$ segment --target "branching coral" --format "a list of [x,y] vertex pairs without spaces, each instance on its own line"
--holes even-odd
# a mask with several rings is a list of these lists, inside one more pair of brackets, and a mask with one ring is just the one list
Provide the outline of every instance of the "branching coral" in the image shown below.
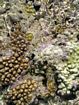
[[[6,101],[6,103],[12,102],[13,103],[16,105],[23,105],[31,103],[31,102],[35,100],[33,99],[39,96],[43,98],[48,98],[46,97],[54,96],[54,94],[56,91],[56,87],[54,77],[53,67],[50,65],[49,65],[47,61],[42,61],[44,62],[38,61],[34,61],[34,59],[30,59],[30,57],[25,57],[25,52],[28,50],[29,40],[27,42],[26,39],[27,39],[24,33],[21,32],[21,27],[17,24],[16,23],[14,32],[11,32],[10,37],[10,44],[9,46],[12,51],[12,55],[9,57],[2,57],[2,59],[0,61],[0,74],[1,78],[0,83],[1,87],[8,86],[11,88],[5,92],[4,97],[4,98]],[[22,78],[24,80],[19,80],[19,79],[25,72],[25,75],[23,75],[24,79]],[[32,77],[37,76],[37,80],[36,80]],[[41,76],[42,78],[39,83],[39,78]],[[29,74],[31,78],[27,78],[28,74]],[[19,83],[16,82],[19,81]]]
[[34,61],[32,62],[30,67],[28,67],[28,70],[32,76],[33,75],[39,76],[39,75],[43,77],[43,78],[42,82],[45,87],[46,87],[49,92],[49,96],[54,95],[54,93],[56,90],[56,86],[54,78],[54,70],[55,70],[57,69],[53,66],[49,65],[47,61],[42,61],[44,62],[40,61],[36,61],[32,60]]
[[[8,91],[4,94],[4,98],[8,105],[9,102],[10,104],[14,103],[16,105],[24,105],[32,103],[36,100],[34,99],[38,99],[39,95],[41,98],[45,98],[44,99],[50,96],[53,91],[54,94],[55,91],[53,82],[51,80],[48,84],[47,87],[43,85],[41,80],[43,79],[39,77],[38,79],[38,76],[33,76],[28,78],[28,77],[29,76],[25,77],[25,79],[21,81],[18,81],[20,82],[13,87],[8,90],[10,91]],[[52,86],[53,88],[53,89],[51,88]],[[52,91],[50,90],[52,89]]]
[[19,27],[18,28],[16,24],[16,31],[10,35],[10,40],[11,40],[10,44],[10,48],[11,48],[13,52],[12,56],[8,57],[2,57],[2,59],[0,61],[0,77],[1,77],[0,81],[0,85],[3,86],[12,84],[18,77],[19,76],[20,76],[22,72],[26,71],[28,70],[26,70],[28,66],[28,62],[30,60],[27,58],[25,58],[24,53],[27,49],[27,43],[23,36],[24,35],[20,32]]
[[69,97],[70,99],[71,94],[73,97],[72,98],[75,96],[76,97],[75,91],[79,90],[78,89],[79,83],[78,76],[79,78],[79,49],[77,44],[75,44],[71,47],[74,49],[70,52],[68,59],[68,61],[66,61],[64,67],[63,65],[62,71],[60,68],[60,73],[58,75],[58,79],[57,80],[59,84],[58,87],[58,94],[61,96],[63,96],[63,99],[66,95],[68,99]]
[[[31,102],[33,97],[34,97],[34,92],[36,91],[37,87],[37,82],[34,80],[30,78],[26,79],[28,80],[25,80],[14,88],[9,90],[5,95],[6,101],[11,102],[11,100],[14,104],[19,105],[25,105],[27,103]],[[9,99],[10,99],[10,100],[9,101]]]
[[18,53],[16,53],[14,54],[10,57],[3,57],[1,61],[0,62],[0,74],[1,80],[0,78],[0,83],[2,86],[11,84],[16,81],[16,80],[18,77],[18,75],[19,77],[24,70],[25,72],[28,66],[28,58],[26,59],[24,59],[24,56],[19,56]]

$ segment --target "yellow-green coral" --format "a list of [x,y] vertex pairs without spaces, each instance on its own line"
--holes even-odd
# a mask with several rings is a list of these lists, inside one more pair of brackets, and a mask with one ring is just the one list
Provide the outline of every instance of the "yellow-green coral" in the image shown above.
[[2,6],[4,2],[4,0],[0,0],[0,6]]
[[72,89],[73,86],[74,90],[76,89],[75,86],[76,88],[78,84],[79,86],[79,81],[78,77],[79,73],[79,49],[78,45],[73,43],[72,47],[71,45],[72,49],[71,50],[67,61],[65,61],[65,65],[64,66],[60,68],[60,78],[63,79],[64,83],[63,81],[62,86],[60,83],[59,87],[63,88],[61,92],[62,96],[64,94],[67,94],[67,92],[70,93],[71,92],[70,89]]
[[33,38],[33,34],[31,33],[27,33],[26,35],[26,39],[29,41],[31,41]]
[[60,23],[58,26],[57,24],[55,31],[58,33],[63,33],[65,29],[65,26],[61,26]]
[[70,54],[69,58],[67,63],[71,63],[72,64],[73,62],[74,65],[78,63],[79,63],[79,47],[77,47],[79,46],[75,47],[73,52],[71,53]]
[[35,10],[32,5],[28,4],[26,5],[25,6],[24,4],[23,9],[26,15],[35,15]]

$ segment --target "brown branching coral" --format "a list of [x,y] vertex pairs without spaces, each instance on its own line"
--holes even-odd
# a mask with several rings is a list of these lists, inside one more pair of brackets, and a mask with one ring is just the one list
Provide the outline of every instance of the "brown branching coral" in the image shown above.
[[28,76],[26,77],[22,80],[20,81],[9,89],[9,91],[7,91],[4,95],[5,102],[8,104],[8,103],[12,104],[13,103],[16,105],[27,105],[25,104],[29,105],[29,104],[34,102],[36,98],[37,100],[39,96],[43,99],[47,98],[47,97],[51,96],[51,93],[55,93],[56,90],[54,85],[52,81],[49,82],[47,86],[45,86],[43,85],[41,80],[43,79],[37,76],[32,76],[31,78],[31,75],[28,79]]
[[15,79],[19,78],[17,77],[20,76],[22,72],[26,71],[27,73],[27,70],[26,70],[28,66],[28,61],[29,61],[27,57],[25,60],[24,56],[19,56],[18,53],[14,53],[11,57],[3,57],[1,61],[0,62],[0,76],[1,80],[0,78],[0,83],[2,86],[11,84],[17,80]]
[[25,34],[21,32],[21,28],[19,24],[17,23],[15,26],[15,31],[13,32],[11,32],[10,37],[11,42],[10,43],[11,45],[10,46],[13,51],[16,52],[23,54],[26,50],[27,52],[27,47],[29,44],[29,43],[26,39]]
[[10,91],[5,94],[5,98],[7,102],[11,101],[16,105],[25,105],[27,103],[31,102],[34,96],[34,92],[35,92],[38,86],[37,83],[38,82],[30,78],[26,79],[28,80],[25,80],[14,88],[9,90]]
[[[24,53],[24,51],[27,51],[27,46],[28,42],[26,42],[26,41],[23,37],[22,35],[21,37],[21,34],[17,32],[18,33],[12,33],[10,37],[11,39],[11,46],[13,51],[15,52],[19,52]],[[19,35],[18,36],[18,34],[19,34]]]
[[15,32],[11,33],[10,37],[9,35],[11,41],[10,42],[10,48],[12,49],[13,53],[10,57],[2,57],[2,59],[0,61],[0,78],[1,76],[0,83],[1,87],[4,86],[9,85],[16,81],[16,80],[18,77],[19,76],[20,76],[22,72],[26,71],[27,73],[27,70],[26,70],[28,66],[29,59],[24,56],[25,51],[27,51],[27,42],[24,37],[22,33],[23,32],[21,32],[19,27],[16,27],[16,28]]

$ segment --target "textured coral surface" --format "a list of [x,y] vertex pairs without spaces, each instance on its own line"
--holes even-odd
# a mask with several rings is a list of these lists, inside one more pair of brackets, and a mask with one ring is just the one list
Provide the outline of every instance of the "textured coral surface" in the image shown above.
[[0,0],[0,105],[79,105],[79,1],[77,0]]

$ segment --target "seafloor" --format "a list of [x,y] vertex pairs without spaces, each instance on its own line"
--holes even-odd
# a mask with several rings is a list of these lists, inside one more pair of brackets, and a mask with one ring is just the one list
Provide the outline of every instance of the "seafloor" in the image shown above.
[[79,0],[0,0],[0,105],[79,105]]

